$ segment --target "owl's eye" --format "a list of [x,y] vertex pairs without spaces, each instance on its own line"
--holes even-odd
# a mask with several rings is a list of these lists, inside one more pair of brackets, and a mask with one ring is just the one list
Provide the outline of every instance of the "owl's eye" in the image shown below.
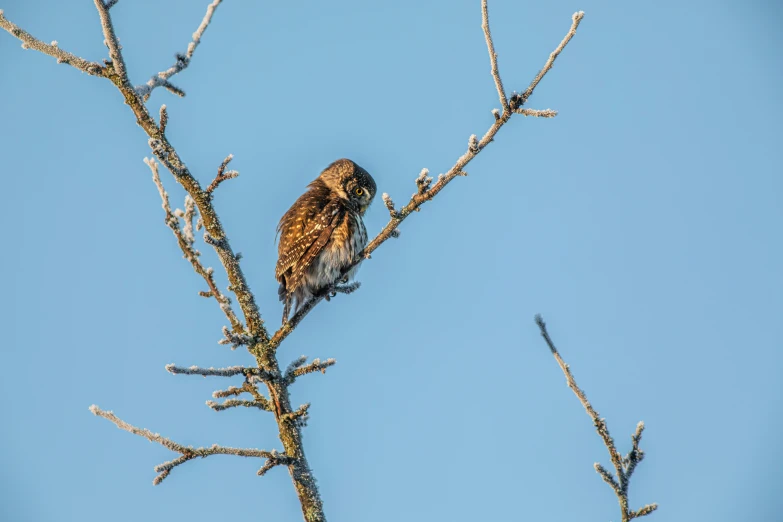
[[362,188],[358,187],[353,191],[356,196],[362,196],[364,192],[364,191]]

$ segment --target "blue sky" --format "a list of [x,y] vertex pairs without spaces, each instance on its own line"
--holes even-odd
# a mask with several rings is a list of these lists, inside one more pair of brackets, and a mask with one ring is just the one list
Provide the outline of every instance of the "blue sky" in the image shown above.
[[[360,270],[361,291],[320,305],[278,351],[283,365],[302,354],[338,360],[336,367],[296,382],[293,403],[312,402],[305,446],[331,521],[415,521],[620,520],[615,497],[592,469],[594,461],[609,463],[605,449],[539,335],[532,316],[542,313],[559,348],[624,452],[637,421],[646,421],[645,459],[631,485],[631,504],[660,503],[651,520],[771,520],[780,514],[783,371],[783,170],[780,164],[783,78],[779,6],[771,2],[490,1],[492,27],[506,89],[523,90],[564,35],[576,10],[587,12],[579,32],[530,100],[530,107],[561,111],[554,120],[514,117],[460,178],[401,226],[401,237],[382,246]],[[143,158],[150,155],[146,138],[112,85],[29,51],[4,32],[0,37],[0,144],[4,195],[0,213],[6,234],[0,268],[12,293],[0,303],[3,338],[1,391],[7,399],[0,436],[0,518],[14,522],[249,519],[300,520],[300,512],[290,480],[282,467],[257,478],[258,461],[216,456],[182,465],[159,487],[152,487],[153,467],[173,454],[118,429],[87,410],[92,403],[185,444],[280,448],[271,415],[249,411],[211,412],[203,402],[235,381],[169,375],[164,364],[219,366],[251,363],[250,355],[215,344],[225,320],[177,249]],[[274,326],[280,315],[274,273],[276,221],[321,169],[337,157],[351,157],[374,175],[380,190],[405,203],[421,168],[444,173],[464,151],[469,136],[487,130],[497,101],[481,30],[480,1],[226,2],[220,6],[190,68],[176,78],[187,98],[156,90],[149,106],[169,105],[169,137],[198,179],[208,183],[228,152],[242,176],[222,185],[214,201],[265,317]],[[124,0],[112,11],[132,78],[137,85],[171,64],[200,21],[208,2]],[[92,1],[5,0],[5,16],[40,38],[91,60],[107,57]],[[379,231],[389,216],[379,198],[365,217],[370,233]],[[168,175],[163,178],[176,205],[185,196]]]

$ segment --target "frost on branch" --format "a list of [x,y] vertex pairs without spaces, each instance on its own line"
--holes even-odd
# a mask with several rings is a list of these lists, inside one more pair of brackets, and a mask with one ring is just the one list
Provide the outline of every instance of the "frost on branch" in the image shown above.
[[[305,519],[312,522],[325,520],[322,503],[311,471],[304,456],[300,430],[306,420],[309,404],[291,410],[288,387],[298,376],[316,371],[323,371],[335,361],[294,362],[281,377],[278,369],[277,348],[320,300],[337,293],[350,293],[358,288],[358,284],[337,284],[309,301],[270,338],[264,325],[254,297],[250,290],[215,209],[212,205],[212,194],[219,183],[236,176],[236,171],[225,171],[231,155],[222,164],[214,181],[205,190],[188,168],[166,135],[168,116],[165,106],[161,108],[159,122],[154,120],[145,104],[154,89],[161,86],[179,95],[185,93],[170,82],[171,78],[188,67],[220,0],[211,2],[185,53],[179,53],[173,66],[153,77],[144,85],[134,88],[129,77],[110,12],[118,0],[95,0],[110,60],[103,66],[82,59],[62,50],[56,42],[45,44],[8,21],[0,10],[0,27],[22,42],[23,47],[39,51],[94,76],[106,78],[119,90],[126,104],[134,114],[136,123],[144,130],[153,153],[189,194],[184,211],[172,212],[154,160],[147,160],[162,199],[166,224],[171,228],[184,255],[210,288],[199,295],[216,299],[232,326],[224,331],[224,339],[233,346],[245,345],[258,364],[257,368],[236,367],[210,368],[166,366],[171,373],[229,377],[241,375],[246,379],[241,388],[231,387],[215,397],[227,398],[224,402],[209,404],[217,410],[243,406],[274,410],[284,447],[295,458],[273,451],[219,447],[199,448],[185,447],[151,432],[130,426],[114,416],[95,407],[91,408],[94,413],[110,420],[122,429],[149,439],[180,453],[179,457],[156,467],[156,484],[165,479],[173,468],[191,459],[216,454],[229,454],[267,458],[259,474],[277,465],[287,465],[295,485]],[[390,221],[356,258],[346,272],[371,255],[387,239],[397,236],[400,223],[436,195],[457,176],[465,175],[465,166],[489,144],[514,114],[551,118],[555,111],[521,108],[575,32],[584,13],[576,13],[569,32],[528,88],[507,102],[498,67],[498,59],[490,31],[486,0],[482,0],[482,24],[490,60],[490,71],[497,90],[502,110],[494,110],[491,125],[482,137],[471,136],[467,150],[434,184],[425,170],[417,179],[417,191],[404,207],[396,208],[388,196],[383,198],[390,215]],[[245,327],[231,309],[230,301],[215,284],[214,271],[200,264],[192,223],[195,218],[197,231],[204,228],[206,242],[215,248],[244,317]],[[641,427],[635,437],[634,448],[621,463],[624,475],[628,478],[643,455],[637,444],[641,434]],[[650,505],[629,514],[642,517],[656,508]],[[255,386],[262,382],[269,390],[270,398],[266,399]],[[256,401],[246,401],[237,397],[246,392],[253,396]],[[622,492],[625,484],[620,480],[618,486]]]
[[159,73],[151,78],[145,85],[136,86],[136,94],[146,102],[155,88],[162,86],[174,94],[181,97],[185,95],[184,91],[178,87],[174,86],[169,79],[189,66],[196,48],[200,43],[202,37],[206,29],[210,23],[215,10],[222,0],[214,0],[208,7],[205,15],[201,23],[192,36],[192,40],[188,45],[187,50],[185,54],[179,53],[175,54],[175,63],[168,69]]
[[214,445],[207,447],[194,448],[190,446],[184,446],[149,430],[135,427],[118,418],[112,411],[105,411],[93,404],[89,409],[92,413],[113,422],[118,428],[156,443],[160,444],[170,450],[181,454],[181,456],[173,460],[157,465],[154,469],[159,475],[155,477],[153,484],[158,485],[169,475],[173,468],[197,457],[206,457],[217,454],[262,458],[277,458],[280,454],[275,451],[268,451],[249,448],[237,448]]
[[657,504],[647,505],[638,510],[634,511],[629,508],[628,494],[629,482],[637,465],[644,459],[644,453],[639,447],[644,427],[644,422],[639,422],[632,437],[632,449],[625,457],[621,457],[609,432],[607,423],[592,406],[583,390],[578,386],[568,364],[565,363],[549,335],[546,324],[541,316],[537,315],[535,320],[542,336],[565,376],[567,385],[574,393],[592,420],[598,434],[601,438],[609,453],[612,464],[615,469],[615,474],[610,473],[604,466],[596,462],[594,468],[601,478],[610,486],[617,497],[621,510],[621,518],[623,522],[628,522],[633,519],[650,514],[657,509]]

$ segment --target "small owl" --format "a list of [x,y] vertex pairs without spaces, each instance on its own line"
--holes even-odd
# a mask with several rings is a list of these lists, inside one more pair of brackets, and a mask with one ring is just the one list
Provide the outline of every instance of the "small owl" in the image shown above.
[[[276,268],[276,277],[279,282],[279,299],[284,302],[283,323],[287,322],[293,299],[295,312],[312,296],[336,283],[343,270],[351,264],[367,244],[367,234],[362,217],[376,194],[376,184],[369,173],[351,160],[341,159],[332,163],[313,181],[308,185],[308,190],[301,195],[281,219],[277,228],[280,238],[278,248],[279,256]],[[358,264],[347,275],[346,280],[352,278],[358,268]]]

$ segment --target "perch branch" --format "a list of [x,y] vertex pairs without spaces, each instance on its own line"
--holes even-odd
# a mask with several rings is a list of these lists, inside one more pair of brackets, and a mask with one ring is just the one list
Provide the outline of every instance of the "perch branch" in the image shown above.
[[[115,78],[115,84],[119,87],[127,89],[132,89],[123,56],[121,52],[122,48],[115,33],[109,10],[113,5],[109,6],[101,0],[94,0],[100,19],[104,35],[104,44],[108,47]],[[126,103],[128,103],[127,96],[126,97]]]
[[[370,241],[354,262],[342,272],[343,277],[364,259],[369,259],[374,251],[387,240],[398,235],[397,227],[414,212],[418,211],[423,204],[432,199],[456,177],[466,175],[464,169],[494,138],[497,133],[522,104],[512,105],[513,111],[505,111],[497,115],[493,123],[480,140],[473,134],[468,141],[468,149],[445,174],[440,175],[437,182],[431,186],[427,180],[426,168],[416,179],[417,193],[412,196],[408,204],[396,210],[390,197],[382,198],[390,213],[390,220],[378,235]],[[283,325],[273,335],[267,345],[274,351],[317,304],[329,294],[322,292],[309,300]],[[584,16],[582,11],[572,14],[572,24],[566,36],[551,55],[545,65],[525,92],[525,100],[530,96],[545,74],[550,70],[555,59],[575,34],[578,27]],[[482,14],[486,4],[482,1]],[[501,84],[498,92],[502,92]],[[492,45],[489,38],[488,45]]]
[[153,484],[157,485],[167,477],[173,468],[197,457],[204,458],[213,455],[229,455],[272,459],[279,458],[280,454],[275,451],[269,451],[247,448],[237,448],[214,445],[210,447],[202,447],[196,448],[182,445],[149,430],[135,427],[118,418],[113,412],[102,410],[93,404],[89,409],[94,414],[113,422],[118,428],[147,439],[152,442],[158,443],[170,450],[182,454],[176,459],[160,464],[153,469],[160,474],[154,479]]
[[644,426],[641,421],[637,426],[636,431],[632,437],[633,446],[631,451],[625,459],[621,457],[611,436],[606,422],[593,407],[587,398],[583,390],[577,385],[569,366],[561,357],[548,332],[546,324],[541,316],[537,314],[535,321],[543,338],[564,374],[569,388],[573,391],[592,420],[597,432],[603,441],[610,455],[610,459],[615,469],[616,478],[611,474],[599,463],[595,463],[594,467],[596,471],[613,490],[618,499],[622,516],[622,522],[628,522],[632,519],[650,514],[657,509],[657,504],[650,504],[636,511],[630,510],[628,506],[628,493],[629,479],[636,466],[642,459],[644,454],[638,447]]
[[552,118],[557,115],[557,111],[550,109],[538,110],[534,109],[522,108],[518,108],[514,111],[518,114],[521,114],[525,116],[539,117],[544,118]]
[[[66,53],[64,61],[93,75],[106,77],[116,86],[135,115],[138,124],[149,137],[148,143],[158,160],[165,165],[187,192],[199,214],[199,223],[205,228],[205,240],[213,246],[228,276],[230,286],[242,311],[247,328],[233,333],[249,336],[248,349],[255,357],[259,368],[236,367],[219,369],[184,368],[168,365],[167,370],[174,373],[227,376],[244,375],[249,392],[259,401],[266,400],[252,383],[259,381],[266,383],[270,396],[268,403],[274,411],[285,453],[219,447],[190,449],[124,423],[110,413],[94,408],[93,412],[109,419],[122,428],[164,444],[169,444],[183,456],[157,467],[160,474],[156,482],[163,480],[173,468],[197,456],[225,453],[268,458],[259,474],[277,465],[288,465],[306,521],[316,522],[325,520],[321,499],[303,450],[301,427],[306,418],[307,405],[295,410],[291,407],[287,380],[281,377],[275,349],[317,303],[335,293],[348,293],[358,288],[357,284],[332,286],[303,305],[300,311],[270,338],[239,264],[239,254],[234,253],[212,203],[211,190],[203,189],[165,135],[168,114],[162,109],[160,123],[156,123],[144,103],[155,88],[162,85],[178,94],[185,94],[169,82],[170,78],[187,67],[220,0],[212,1],[185,55],[178,55],[176,64],[137,89],[130,82],[119,42],[114,29],[109,11],[117,1],[95,0],[111,61],[101,68]],[[497,58],[489,29],[486,5],[483,1],[482,12],[493,77],[504,112],[493,111],[495,121],[480,140],[475,135],[470,137],[467,150],[449,171],[439,176],[435,185],[426,173],[417,179],[417,191],[407,205],[396,211],[390,203],[390,222],[367,246],[343,275],[390,238],[398,236],[400,223],[441,191],[454,177],[466,175],[464,168],[494,137],[499,130],[528,98],[575,32],[583,14],[576,13],[569,33],[525,92],[506,102],[497,67]],[[24,43],[33,38],[0,17],[1,26]],[[35,44],[37,50],[59,58],[54,45]],[[186,245],[192,245],[192,226],[179,234]],[[196,210],[187,203],[182,218],[191,223]],[[544,116],[547,111],[521,111],[525,115]],[[634,514],[645,514],[652,509],[648,505]],[[211,290],[200,295],[219,296]],[[306,369],[302,362],[293,372]]]

